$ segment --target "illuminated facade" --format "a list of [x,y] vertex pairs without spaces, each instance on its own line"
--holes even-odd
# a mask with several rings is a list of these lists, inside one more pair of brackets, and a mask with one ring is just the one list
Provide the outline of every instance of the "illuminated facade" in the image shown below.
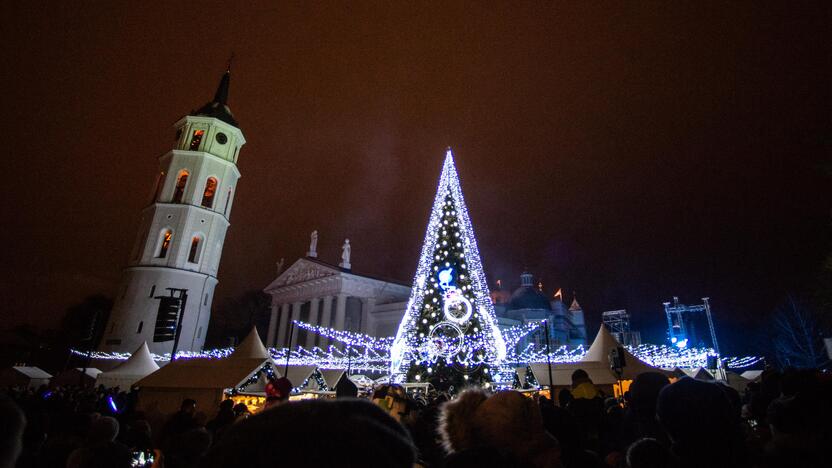
[[399,283],[358,274],[349,269],[318,260],[316,251],[311,249],[307,256],[298,260],[279,275],[264,291],[271,296],[271,313],[266,342],[266,347],[300,347],[311,349],[316,346],[325,349],[331,344],[339,344],[309,331],[297,328],[290,334],[289,322],[298,320],[314,326],[361,333],[378,337],[391,336],[395,333],[405,309],[410,287]]
[[[567,308],[559,289],[551,300],[541,291],[542,285],[534,286],[532,273],[523,272],[520,287],[510,294],[502,288],[500,281],[491,295],[500,328],[502,329],[547,321],[549,325],[549,345],[554,348],[561,346],[575,347],[587,344],[587,335],[583,311],[576,298],[572,298],[571,305]],[[541,326],[518,342],[517,347],[521,350],[530,344],[542,349],[547,345],[546,334],[546,327]]]
[[[217,273],[237,183],[240,176],[236,163],[245,139],[227,105],[230,70],[223,75],[213,100],[175,123],[176,141],[174,148],[159,158],[160,171],[151,203],[142,211],[139,233],[121,282],[103,339],[99,346],[100,351],[133,351],[146,341],[151,352],[158,354],[169,353],[173,347],[173,336],[178,335],[177,350],[198,351],[202,349],[209,322],[213,293],[218,281]],[[160,297],[171,296],[170,288],[186,290],[187,298],[172,305],[172,320],[164,321],[160,309]],[[176,332],[177,321],[181,328]]]

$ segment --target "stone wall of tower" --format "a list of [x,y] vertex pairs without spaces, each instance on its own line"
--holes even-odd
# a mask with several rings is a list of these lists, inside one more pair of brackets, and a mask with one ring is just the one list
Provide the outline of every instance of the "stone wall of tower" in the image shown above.
[[[160,297],[170,295],[168,288],[187,289],[187,296],[177,350],[200,350],[203,346],[209,323],[213,293],[218,282],[217,275],[237,182],[240,177],[236,164],[240,149],[245,142],[242,132],[230,120],[204,115],[188,115],[175,124],[177,137],[175,147],[159,158],[160,169],[151,202],[142,212],[139,232],[121,281],[112,312],[99,347],[102,351],[132,352],[146,341],[151,352],[159,354],[170,353],[173,347],[173,341],[153,342]],[[226,106],[215,98],[214,104]],[[223,82],[227,87],[227,76]]]
[[209,323],[213,292],[218,282],[215,277],[199,273],[173,269],[163,269],[156,267],[129,267],[124,271],[118,296],[105,332],[105,336],[99,349],[105,351],[133,352],[141,343],[146,341],[151,352],[158,354],[170,353],[174,342],[153,343],[153,337],[159,301],[155,296],[168,295],[166,288],[188,289],[188,297],[183,316],[182,331],[177,350],[202,350]]

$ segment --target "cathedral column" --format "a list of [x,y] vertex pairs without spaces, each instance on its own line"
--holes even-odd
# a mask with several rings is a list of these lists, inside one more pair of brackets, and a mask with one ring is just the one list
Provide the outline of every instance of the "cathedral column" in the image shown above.
[[[296,302],[292,304],[291,321],[293,322],[299,320],[301,309],[303,302]],[[289,323],[290,327],[294,327],[294,330],[291,334],[291,342],[288,348],[292,349],[297,346],[298,337],[299,331],[298,327],[292,323]]]
[[361,321],[360,332],[366,334],[370,334],[370,311],[374,308],[375,304],[375,298],[363,298],[361,302],[362,302],[361,316]]
[[344,331],[345,323],[346,302],[347,296],[346,294],[337,294],[336,305],[335,320],[332,328],[339,331]]
[[290,312],[288,303],[281,304],[279,331],[275,347],[286,347],[287,345],[286,341],[287,337],[288,330],[289,316]]
[[[322,327],[331,327],[332,306],[333,296],[329,295],[323,298],[323,308],[321,316],[320,325]],[[318,346],[326,350],[330,342],[328,338],[322,336],[318,336]]]
[[[308,322],[310,325],[317,326],[318,324],[318,316],[319,312],[320,298],[316,298],[311,299],[309,319]],[[310,330],[307,334],[305,342],[305,348],[310,351],[315,344],[316,339],[318,335]]]
[[271,313],[268,328],[266,343],[266,347],[273,347],[275,343],[278,321],[278,314],[279,310],[277,304],[272,304],[271,309]]

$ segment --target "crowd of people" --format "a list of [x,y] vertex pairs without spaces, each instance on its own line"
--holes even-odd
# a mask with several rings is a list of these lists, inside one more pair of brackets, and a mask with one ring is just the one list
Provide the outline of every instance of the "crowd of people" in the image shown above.
[[409,394],[399,385],[377,387],[370,399],[345,398],[288,401],[289,382],[273,382],[266,408],[252,415],[246,406],[226,399],[216,408],[202,408],[196,400],[184,399],[179,411],[167,417],[155,431],[150,417],[135,407],[141,392],[73,387],[6,390],[0,394],[0,467],[227,467],[316,466],[441,467],[630,467],[635,468],[713,466],[737,467],[828,466],[825,455],[832,439],[832,380],[828,373],[806,370],[767,371],[742,394],[725,384],[684,378],[671,383],[664,374],[648,372],[638,376],[620,400],[608,396],[580,369],[572,374],[572,385],[550,396],[545,392],[526,394],[516,391],[490,392],[473,387],[456,394]]

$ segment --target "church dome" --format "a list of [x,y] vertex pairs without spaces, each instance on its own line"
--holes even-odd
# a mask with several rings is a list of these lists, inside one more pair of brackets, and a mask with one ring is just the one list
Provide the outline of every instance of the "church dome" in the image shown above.
[[549,301],[546,296],[532,287],[521,287],[512,294],[510,302],[510,310],[529,309],[536,309],[551,310],[551,306]]
[[538,310],[551,310],[551,305],[548,298],[541,292],[536,289],[533,285],[533,277],[530,273],[524,272],[521,276],[521,287],[516,290],[511,296],[509,310],[531,309]]

